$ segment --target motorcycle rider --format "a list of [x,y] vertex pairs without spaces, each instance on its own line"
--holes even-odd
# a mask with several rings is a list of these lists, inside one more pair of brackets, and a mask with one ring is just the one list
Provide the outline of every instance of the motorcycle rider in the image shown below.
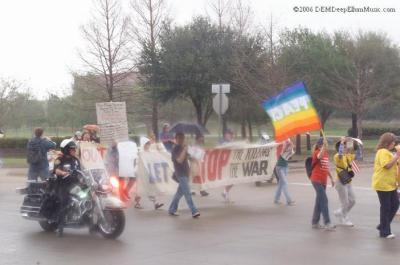
[[61,236],[63,235],[63,230],[65,222],[65,217],[69,201],[69,193],[71,189],[75,184],[79,182],[75,174],[70,174],[75,170],[81,170],[80,162],[76,156],[77,146],[73,139],[66,139],[61,142],[60,146],[62,154],[55,160],[54,165],[54,172],[57,177],[57,192],[60,202],[60,208],[58,218],[58,235]]

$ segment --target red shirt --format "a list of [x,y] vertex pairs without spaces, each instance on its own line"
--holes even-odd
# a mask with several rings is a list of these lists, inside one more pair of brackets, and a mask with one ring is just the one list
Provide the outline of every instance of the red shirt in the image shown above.
[[312,165],[315,165],[310,178],[312,180],[310,181],[321,183],[322,185],[326,185],[327,184],[327,180],[329,173],[329,159],[328,152],[325,151],[322,155],[321,159],[318,159],[318,155],[320,151],[320,149],[316,149],[313,154],[312,157]]

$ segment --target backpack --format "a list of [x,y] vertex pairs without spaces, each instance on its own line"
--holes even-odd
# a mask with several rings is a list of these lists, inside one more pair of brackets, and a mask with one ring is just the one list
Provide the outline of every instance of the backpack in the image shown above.
[[313,170],[317,163],[313,164],[312,161],[312,157],[307,157],[305,161],[305,167],[308,178],[310,178]]
[[35,141],[31,140],[28,142],[27,155],[27,162],[30,164],[37,164],[44,160],[45,159],[41,151],[40,145],[41,141]]

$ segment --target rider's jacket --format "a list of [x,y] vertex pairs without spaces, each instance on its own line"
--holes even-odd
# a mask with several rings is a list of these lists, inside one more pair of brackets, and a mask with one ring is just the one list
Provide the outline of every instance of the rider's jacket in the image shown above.
[[56,169],[59,169],[65,171],[66,169],[70,169],[71,171],[76,170],[81,170],[80,162],[76,157],[72,156],[69,156],[63,155],[59,157],[54,161],[54,173],[56,173]]

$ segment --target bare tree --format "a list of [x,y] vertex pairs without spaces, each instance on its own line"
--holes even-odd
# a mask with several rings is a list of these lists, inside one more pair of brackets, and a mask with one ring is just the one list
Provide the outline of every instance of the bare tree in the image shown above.
[[[209,5],[213,14],[217,16],[217,22],[220,30],[221,30],[224,24],[228,24],[230,23],[230,19],[229,14],[231,11],[232,4],[232,0],[210,0]],[[229,21],[224,21],[227,17]]]
[[232,26],[237,32],[240,37],[249,33],[253,23],[254,12],[252,10],[250,5],[249,4],[245,4],[242,0],[236,0],[232,5],[229,11],[230,11],[230,23]]
[[159,102],[157,93],[160,86],[159,67],[159,39],[163,26],[169,22],[168,11],[166,0],[132,0],[131,5],[134,14],[132,26],[132,34],[141,51],[141,55],[138,63],[140,74],[141,72],[142,83],[146,89],[151,100],[152,118],[152,131],[156,136],[157,140],[159,133],[158,125],[159,113]]
[[135,67],[133,61],[132,48],[129,36],[129,18],[122,13],[121,5],[118,0],[100,0],[94,1],[95,7],[95,11],[90,22],[86,25],[81,27],[82,34],[87,43],[86,53],[80,52],[80,57],[87,67],[89,74],[84,76],[94,77],[89,80],[96,80],[96,85],[105,90],[108,100],[111,101],[115,100],[116,90],[121,89],[117,86],[132,73]]

